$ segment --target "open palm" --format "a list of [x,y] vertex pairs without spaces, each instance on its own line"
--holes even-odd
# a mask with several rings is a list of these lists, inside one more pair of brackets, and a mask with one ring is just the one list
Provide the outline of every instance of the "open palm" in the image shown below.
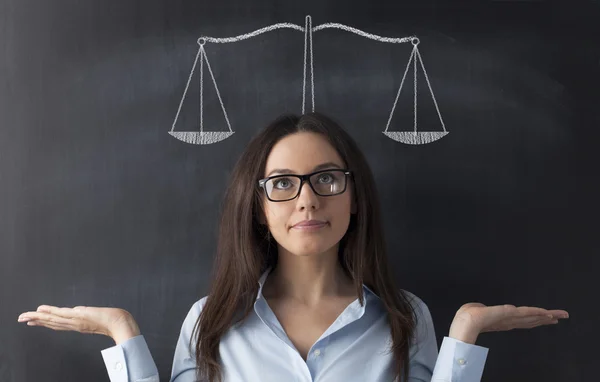
[[58,307],[47,305],[40,305],[36,311],[26,312],[20,315],[18,322],[28,322],[28,326],[41,326],[60,331],[76,331],[81,333],[105,335],[111,337],[113,336],[112,330],[125,322],[128,322],[129,312],[119,308],[81,306],[77,306],[73,308],[65,307]]
[[554,324],[558,323],[558,319],[565,319],[569,317],[568,312],[564,310],[548,310],[538,307],[522,306],[518,307],[508,304],[492,306],[487,306],[483,304],[474,302],[465,304],[457,311],[454,320],[458,321],[462,321],[466,324],[477,329],[479,333],[498,331],[506,331],[519,328],[526,329],[549,324]]

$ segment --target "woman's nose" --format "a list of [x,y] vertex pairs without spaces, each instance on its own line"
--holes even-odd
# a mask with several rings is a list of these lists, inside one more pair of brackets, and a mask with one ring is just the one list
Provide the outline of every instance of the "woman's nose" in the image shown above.
[[[300,189],[299,191],[298,198],[302,198],[303,194],[309,193],[311,199],[316,199],[317,194],[315,193],[310,185],[308,180],[304,180],[300,185]],[[306,187],[302,187],[305,186],[306,184]]]

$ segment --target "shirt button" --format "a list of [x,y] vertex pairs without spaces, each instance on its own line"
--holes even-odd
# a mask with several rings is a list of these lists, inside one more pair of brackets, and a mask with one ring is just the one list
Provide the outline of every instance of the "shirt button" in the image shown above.
[[117,370],[122,370],[122,366],[123,367],[121,363],[122,362],[117,362],[114,367]]
[[466,364],[466,360],[462,358],[458,360],[458,363],[462,365]]
[[319,356],[321,352],[320,351],[319,349],[316,350],[312,353],[316,356]]

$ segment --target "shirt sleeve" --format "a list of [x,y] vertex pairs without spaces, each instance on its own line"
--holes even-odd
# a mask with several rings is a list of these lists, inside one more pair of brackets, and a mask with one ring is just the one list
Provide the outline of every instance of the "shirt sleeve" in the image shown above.
[[139,335],[112,347],[102,350],[101,352],[111,382],[128,382],[132,381],[139,382],[159,382],[159,374],[153,359],[143,335]]
[[[143,335],[138,335],[119,344],[101,351],[109,377],[110,382],[160,382],[157,368]],[[188,348],[192,332],[206,298],[205,297],[193,304],[183,323],[176,346],[173,362],[170,382],[195,382],[195,371],[196,365],[194,345],[192,342],[192,348]]]
[[417,302],[417,311],[418,321],[415,339],[410,349],[410,372],[408,382],[480,382],[483,372],[489,348],[467,343],[450,337],[445,336],[438,355],[437,342],[432,317],[426,304],[416,296],[412,295]]

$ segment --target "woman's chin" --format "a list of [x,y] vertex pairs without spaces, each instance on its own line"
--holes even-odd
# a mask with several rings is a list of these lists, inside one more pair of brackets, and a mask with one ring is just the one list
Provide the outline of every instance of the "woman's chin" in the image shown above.
[[331,249],[332,245],[323,241],[316,240],[314,239],[308,239],[312,241],[309,243],[299,243],[293,247],[292,253],[297,256],[318,256],[326,252]]

